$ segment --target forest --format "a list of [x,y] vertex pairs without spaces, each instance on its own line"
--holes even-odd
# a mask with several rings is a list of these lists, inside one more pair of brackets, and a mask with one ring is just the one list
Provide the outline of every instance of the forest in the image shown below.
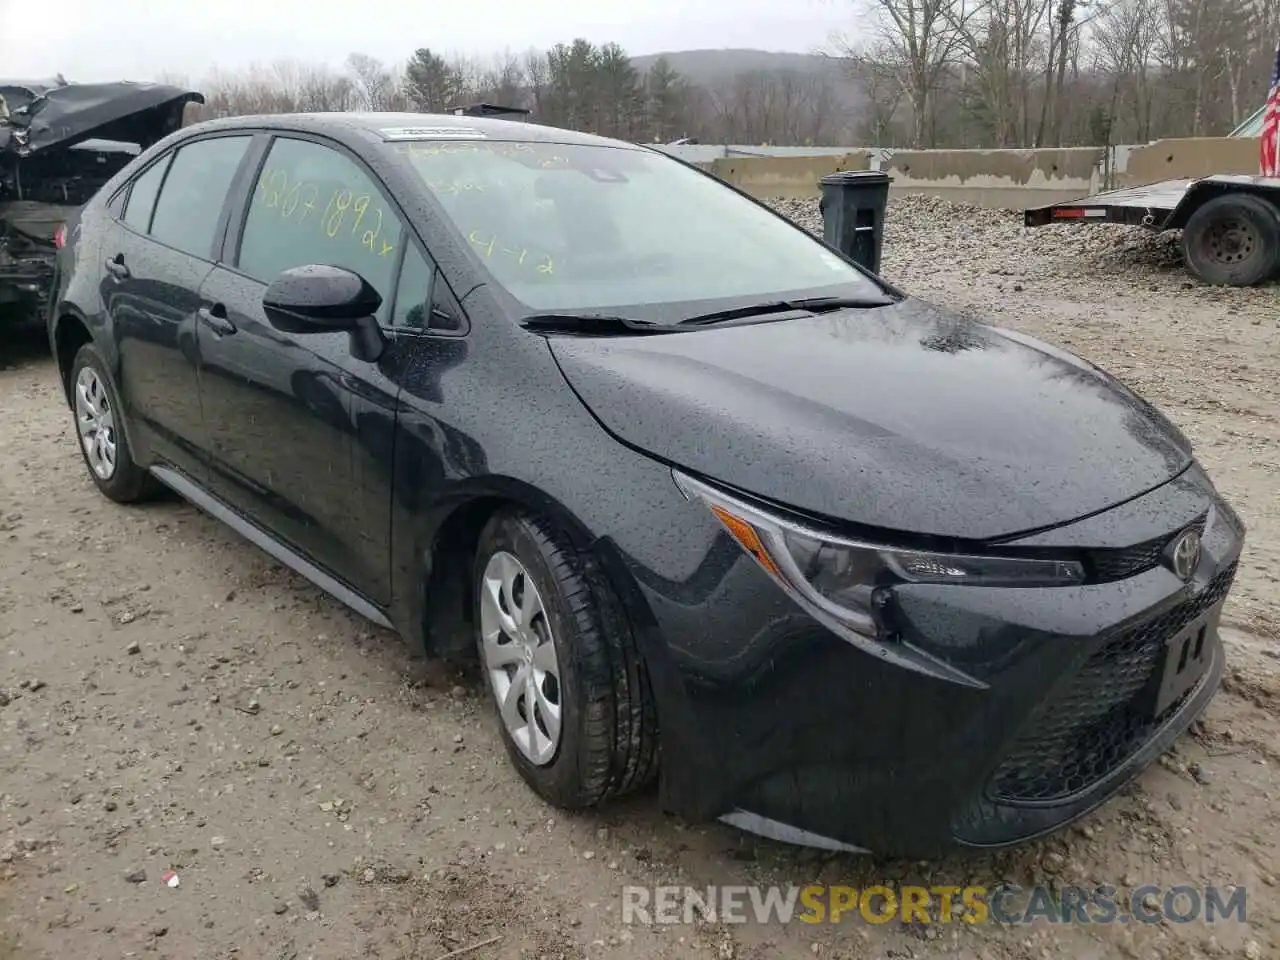
[[785,67],[764,66],[744,55],[740,69],[725,55],[716,74],[674,68],[677,57],[696,66],[698,54],[690,52],[634,58],[617,43],[573,39],[548,49],[464,56],[421,45],[396,64],[353,52],[341,66],[286,60],[236,71],[216,71],[195,83],[206,94],[208,115],[344,110],[444,110],[456,105],[483,102],[525,107],[537,121],[646,143],[691,138],[703,143],[940,147],[1034,147],[1142,143],[1158,137],[1225,135],[1265,101],[1280,32],[1280,0],[850,0],[850,29]]

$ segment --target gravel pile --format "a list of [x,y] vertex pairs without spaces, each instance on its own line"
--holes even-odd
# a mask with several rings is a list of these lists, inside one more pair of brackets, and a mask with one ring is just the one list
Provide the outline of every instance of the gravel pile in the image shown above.
[[[1117,273],[1175,276],[1179,282],[1188,279],[1183,271],[1178,232],[1158,234],[1140,228],[1117,226],[1052,225],[1031,230],[1023,226],[1022,213],[954,203],[934,197],[915,195],[891,200],[887,216],[883,268],[888,279],[903,279],[941,268],[950,269],[957,267],[1005,276],[1072,277]],[[814,233],[822,235],[822,220],[817,201],[784,199],[769,202],[777,210]]]

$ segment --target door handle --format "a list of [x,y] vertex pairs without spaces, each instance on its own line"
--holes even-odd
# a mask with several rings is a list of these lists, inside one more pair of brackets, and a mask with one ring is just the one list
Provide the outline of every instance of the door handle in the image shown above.
[[104,265],[106,270],[115,278],[119,280],[127,279],[131,276],[131,272],[124,262],[123,254],[118,254],[115,256],[106,260]]
[[216,336],[220,337],[234,334],[238,328],[226,317],[225,308],[222,304],[216,304],[212,307],[203,307],[199,309],[198,314],[199,320],[213,331]]

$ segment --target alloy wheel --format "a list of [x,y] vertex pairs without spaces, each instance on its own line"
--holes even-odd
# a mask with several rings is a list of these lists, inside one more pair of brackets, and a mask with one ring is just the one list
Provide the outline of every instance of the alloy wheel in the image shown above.
[[481,579],[479,604],[482,660],[506,730],[522,754],[533,764],[543,767],[554,759],[561,739],[562,705],[560,669],[548,614],[539,591],[524,565],[512,554],[500,550],[490,557]]
[[95,475],[102,481],[109,481],[116,471],[116,427],[111,402],[104,383],[95,370],[88,365],[79,371],[75,386],[75,410],[78,433],[88,464]]

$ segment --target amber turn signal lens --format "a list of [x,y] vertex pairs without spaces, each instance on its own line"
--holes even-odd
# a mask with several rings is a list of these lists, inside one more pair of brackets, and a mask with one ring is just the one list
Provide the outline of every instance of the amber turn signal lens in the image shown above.
[[712,505],[711,510],[743,548],[755,558],[767,571],[776,576],[782,575],[765,549],[754,529],[749,523],[719,506]]

